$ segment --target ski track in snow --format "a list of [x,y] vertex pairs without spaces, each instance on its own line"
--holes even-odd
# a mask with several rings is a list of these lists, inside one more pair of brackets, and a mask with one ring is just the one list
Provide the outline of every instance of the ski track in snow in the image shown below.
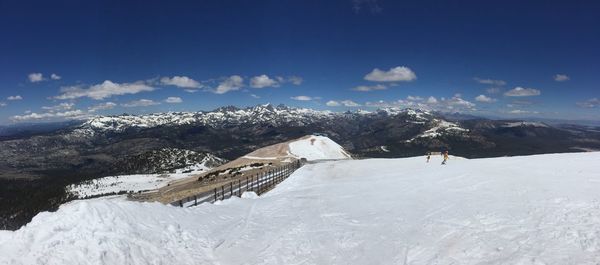
[[203,204],[194,208],[179,208],[153,203],[129,202],[119,198],[76,201],[63,205],[56,213],[41,213],[29,224],[16,232],[0,231],[0,264],[560,264],[599,264],[600,257],[600,169],[597,165],[600,153],[580,153],[469,160],[451,157],[447,165],[441,166],[441,157],[433,156],[431,163],[425,163],[425,158],[349,160],[306,165],[270,192],[261,197],[234,198],[214,204]]

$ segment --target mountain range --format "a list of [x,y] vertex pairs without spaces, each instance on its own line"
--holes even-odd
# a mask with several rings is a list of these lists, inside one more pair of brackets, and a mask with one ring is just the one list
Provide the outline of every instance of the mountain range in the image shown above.
[[422,155],[429,151],[449,150],[452,154],[469,158],[565,152],[600,149],[600,128],[577,125],[551,125],[546,123],[514,120],[493,120],[469,116],[442,113],[416,109],[402,109],[386,108],[371,112],[365,111],[346,112],[342,113],[276,106],[268,104],[248,108],[224,107],[208,112],[175,112],[138,115],[98,116],[77,124],[67,123],[61,128],[28,134],[21,133],[17,139],[11,138],[0,141],[0,178],[42,177],[50,172],[67,170],[91,177],[114,174],[157,173],[151,168],[143,170],[126,165],[130,163],[139,163],[139,155],[167,148],[171,148],[212,155],[231,160],[261,147],[315,133],[325,134],[358,157],[398,157]]
[[[105,176],[129,174],[157,173],[191,165],[197,160],[208,156],[232,160],[259,148],[301,137],[308,134],[323,134],[340,144],[356,158],[365,157],[401,157],[423,155],[430,151],[449,150],[452,155],[472,158],[600,150],[600,127],[562,124],[552,124],[536,121],[508,120],[494,120],[469,115],[443,113],[417,109],[384,108],[374,111],[330,112],[268,104],[246,108],[224,107],[204,112],[175,112],[135,115],[97,116],[84,121],[63,123],[56,125],[35,126],[29,125],[28,129],[3,129],[0,138],[0,181],[4,182],[0,191],[2,203],[36,194],[45,199],[33,203],[43,210],[65,199],[64,187],[77,182]],[[174,159],[175,154],[183,154],[190,159]],[[4,206],[11,208],[9,212],[20,211],[17,206]],[[22,205],[13,201],[10,205]]]

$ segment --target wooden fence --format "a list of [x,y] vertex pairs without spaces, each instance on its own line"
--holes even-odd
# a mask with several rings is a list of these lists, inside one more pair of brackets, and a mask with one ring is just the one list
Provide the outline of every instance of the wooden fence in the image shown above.
[[252,191],[259,195],[264,193],[273,188],[273,187],[287,178],[296,170],[304,164],[299,160],[289,164],[279,167],[251,176],[244,178],[240,178],[231,181],[211,190],[188,197],[171,203],[171,205],[182,207],[193,207],[205,202],[209,202],[212,203],[221,200],[227,199],[236,196],[241,197],[242,194],[247,191]]

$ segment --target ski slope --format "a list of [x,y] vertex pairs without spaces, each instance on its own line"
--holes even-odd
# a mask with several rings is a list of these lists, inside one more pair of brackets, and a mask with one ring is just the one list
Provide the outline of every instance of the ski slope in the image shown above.
[[558,264],[600,264],[600,166],[600,152],[468,160],[452,157],[446,166],[442,166],[440,156],[433,156],[431,163],[425,163],[425,157],[393,159],[343,160],[306,165],[270,192],[260,197],[235,198],[215,204],[204,204],[194,208],[179,208],[153,203],[128,202],[121,199],[95,199],[68,203],[54,213],[41,213],[29,224],[16,232],[0,231],[0,264]]
[[351,157],[343,148],[343,147],[327,137],[321,136],[316,136],[312,135],[312,136],[305,138],[300,139],[289,143],[289,152],[294,156],[298,158],[305,158],[309,161],[320,160],[347,159]]

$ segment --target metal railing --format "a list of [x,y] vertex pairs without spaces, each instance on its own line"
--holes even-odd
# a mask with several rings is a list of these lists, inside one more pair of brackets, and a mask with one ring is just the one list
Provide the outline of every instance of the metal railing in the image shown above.
[[219,200],[224,200],[235,196],[240,197],[244,192],[249,191],[255,192],[258,195],[262,194],[268,191],[276,185],[289,177],[292,173],[304,164],[299,160],[280,167],[274,168],[258,174],[233,180],[211,190],[200,193],[171,203],[172,206],[187,207],[192,207],[207,202],[213,203]]

